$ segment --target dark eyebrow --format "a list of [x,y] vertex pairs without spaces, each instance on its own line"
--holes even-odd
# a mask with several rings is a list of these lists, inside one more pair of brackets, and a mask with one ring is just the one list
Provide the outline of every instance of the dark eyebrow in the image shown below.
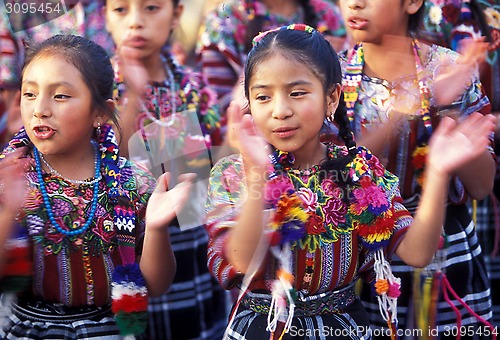
[[[311,83],[311,82],[303,80],[299,80],[285,84],[287,88],[291,88],[300,85],[310,85]],[[269,85],[263,84],[256,84],[250,88],[250,90],[266,88],[270,87]]]
[[[77,88],[72,84],[68,82],[62,81],[61,82],[57,82],[53,83],[50,84],[50,87],[55,88],[62,86],[74,88]],[[22,83],[22,84],[31,85],[37,86],[38,85],[35,81],[25,80]]]

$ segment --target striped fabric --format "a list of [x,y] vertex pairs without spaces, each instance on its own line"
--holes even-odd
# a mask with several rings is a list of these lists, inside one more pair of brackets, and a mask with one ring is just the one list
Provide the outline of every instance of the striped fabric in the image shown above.
[[170,339],[174,340],[191,339],[202,339],[221,340],[226,325],[229,308],[229,293],[223,290],[208,271],[206,263],[207,245],[208,239],[207,234],[203,227],[199,227],[183,231],[177,226],[170,226],[170,239],[177,263],[177,270],[176,275],[168,293],[156,298],[149,298],[150,327],[149,332],[151,339]]
[[[447,277],[452,287],[461,299],[483,318],[492,320],[490,283],[484,257],[475,228],[471,220],[463,186],[459,180],[453,180],[450,189],[450,202],[448,206],[444,231],[448,238],[449,246],[446,250],[446,257],[444,261],[437,261]],[[410,75],[404,76],[391,82],[381,79],[363,76],[355,110],[354,130],[358,139],[362,137],[364,131],[368,131],[377,124],[388,120],[388,115],[400,102],[404,102],[408,112],[416,112],[420,106],[420,99],[415,76]],[[387,147],[383,155],[378,155],[389,162],[388,169],[399,177],[406,179],[402,189],[405,205],[410,211],[415,209],[419,200],[419,187],[416,183],[410,156],[414,150],[409,150],[411,133],[418,140],[424,139],[425,130],[420,119],[415,125],[408,120],[401,122],[397,136],[393,138],[394,147]],[[402,294],[398,302],[399,329],[411,329],[416,327],[417,312],[421,302],[413,297],[421,290],[413,289],[415,273],[413,269],[396,258],[392,263],[394,275],[402,279]],[[469,86],[459,100],[461,116],[466,116],[474,112],[489,109],[489,102],[476,75]],[[438,65],[452,63],[459,56],[456,52],[433,44],[422,59],[422,63],[425,69],[428,86],[432,87],[434,71]],[[425,314],[425,319],[430,322],[435,320],[437,329],[443,331],[457,324],[457,317],[441,293],[438,298],[437,309],[431,309],[438,315]],[[361,297],[370,315],[370,321],[377,327],[384,327],[376,301],[372,299],[368,287],[364,287]],[[482,326],[458,301],[450,297],[462,315],[462,325]],[[438,264],[434,263],[421,273],[430,275],[436,272]],[[345,53],[341,53],[341,62],[345,70],[347,59]],[[478,338],[480,332],[475,332]]]

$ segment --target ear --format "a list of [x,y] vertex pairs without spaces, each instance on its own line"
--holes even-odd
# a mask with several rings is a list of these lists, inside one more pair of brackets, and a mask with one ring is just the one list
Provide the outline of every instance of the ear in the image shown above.
[[184,8],[183,4],[179,3],[177,6],[173,5],[175,6],[170,29],[173,30],[180,26],[181,18]]
[[333,115],[335,112],[339,104],[341,92],[341,88],[340,84],[336,84],[334,88],[332,90],[330,94],[327,99],[327,118],[332,120],[333,119]]
[[109,110],[104,111],[104,110],[99,111],[94,119],[93,124],[94,127],[96,128],[100,125],[104,124],[111,118],[109,112],[114,112],[115,108],[115,103],[112,99],[108,99],[105,104],[108,109]]
[[425,0],[407,0],[407,5],[406,9],[407,13],[411,15],[416,13],[423,5]]

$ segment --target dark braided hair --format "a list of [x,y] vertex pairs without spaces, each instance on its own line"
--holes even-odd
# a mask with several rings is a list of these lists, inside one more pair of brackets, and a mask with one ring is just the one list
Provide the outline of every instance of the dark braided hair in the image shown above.
[[[245,53],[248,53],[252,48],[252,39],[264,30],[264,25],[267,19],[264,15],[255,15],[255,17],[249,21],[246,28],[245,41]],[[311,4],[309,0],[300,0],[299,3],[302,7],[304,12],[304,23],[314,28],[317,28],[319,20],[314,9]],[[258,0],[245,0],[246,8],[251,8],[253,3]],[[331,32],[325,30],[324,34],[330,34]]]
[[[245,66],[245,96],[249,98],[249,85],[256,66],[269,57],[277,53],[284,55],[303,65],[309,66],[313,74],[322,82],[324,93],[329,95],[342,81],[342,76],[340,64],[336,53],[330,44],[321,33],[313,29],[308,32],[303,30],[289,29],[292,25],[262,34],[256,38],[257,41],[248,55]],[[339,134],[348,149],[348,154],[324,161],[321,165],[321,175],[323,176],[330,171],[344,171],[348,163],[355,157],[357,151],[347,112],[342,92],[334,117],[339,129]],[[349,176],[338,176],[344,178]]]

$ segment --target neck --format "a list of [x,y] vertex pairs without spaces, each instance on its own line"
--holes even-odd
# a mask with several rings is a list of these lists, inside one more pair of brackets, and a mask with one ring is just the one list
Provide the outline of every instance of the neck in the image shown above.
[[[94,177],[95,173],[95,151],[93,146],[89,140],[88,146],[79,150],[72,150],[71,152],[62,154],[47,154],[42,156],[49,165],[65,178],[73,180],[85,180]],[[43,164],[44,171],[50,172],[47,166]]]
[[416,72],[415,63],[415,59],[412,46],[412,39],[408,37],[396,36],[390,36],[386,35],[380,43],[363,43],[363,47],[365,62],[363,73],[369,76],[384,79],[390,82],[403,76],[409,74],[413,74]]
[[326,146],[318,140],[318,144],[314,145],[314,147],[308,148],[302,148],[292,153],[295,158],[295,162],[293,167],[297,169],[307,169],[311,167],[320,163],[326,156]]

